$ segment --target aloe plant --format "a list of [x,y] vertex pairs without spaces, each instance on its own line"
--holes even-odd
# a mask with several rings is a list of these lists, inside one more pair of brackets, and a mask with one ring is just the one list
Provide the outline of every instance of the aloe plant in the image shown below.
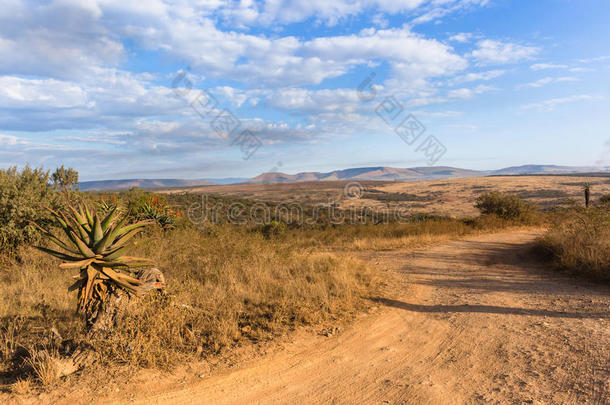
[[143,258],[133,257],[125,255],[133,243],[133,238],[153,221],[142,221],[129,225],[129,214],[120,215],[118,207],[113,207],[102,219],[84,201],[75,207],[71,202],[65,212],[48,209],[60,225],[67,238],[67,242],[54,235],[49,231],[35,224],[41,230],[48,240],[59,248],[58,250],[37,246],[39,250],[59,258],[64,261],[59,267],[63,269],[79,269],[80,273],[75,284],[71,286],[70,290],[78,289],[77,310],[87,313],[98,308],[113,288],[119,288],[132,295],[138,295],[143,292],[140,287],[143,283],[132,275],[133,269],[140,267],[152,267],[153,261]]

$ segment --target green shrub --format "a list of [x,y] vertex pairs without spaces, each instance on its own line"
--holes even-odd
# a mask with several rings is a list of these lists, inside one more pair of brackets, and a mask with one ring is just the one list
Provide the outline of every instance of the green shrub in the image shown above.
[[285,223],[273,220],[271,222],[262,226],[261,232],[265,238],[269,239],[273,237],[278,237],[285,234],[287,227]]
[[599,203],[605,205],[610,205],[610,194],[604,194],[606,195],[602,195],[599,200]]
[[533,205],[523,200],[517,196],[498,193],[499,192],[489,192],[483,194],[477,198],[475,207],[480,210],[483,215],[495,215],[503,219],[508,220],[526,219],[532,215],[535,210]]
[[53,221],[41,205],[52,205],[56,195],[49,186],[49,173],[41,168],[33,169],[28,165],[20,171],[15,167],[0,171],[0,252],[12,253],[19,245],[39,242],[40,232],[29,223],[32,221],[46,227]]

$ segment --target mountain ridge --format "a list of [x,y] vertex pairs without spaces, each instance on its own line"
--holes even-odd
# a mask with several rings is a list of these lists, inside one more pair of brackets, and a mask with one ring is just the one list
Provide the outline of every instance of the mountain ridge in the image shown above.
[[86,181],[79,184],[82,191],[97,190],[125,190],[133,187],[148,188],[187,187],[211,185],[237,184],[241,183],[254,184],[318,181],[347,180],[362,181],[368,180],[395,181],[418,181],[465,177],[480,177],[494,175],[514,175],[575,174],[599,172],[610,173],[610,167],[542,165],[530,165],[515,166],[494,170],[474,170],[443,166],[400,168],[380,166],[351,168],[326,172],[302,172],[294,174],[288,174],[280,172],[267,172],[249,179],[245,178],[205,179],[188,180],[180,179],[133,179]]

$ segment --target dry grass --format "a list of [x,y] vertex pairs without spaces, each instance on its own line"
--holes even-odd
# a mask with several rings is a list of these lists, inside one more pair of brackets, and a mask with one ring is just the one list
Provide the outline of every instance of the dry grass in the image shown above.
[[271,201],[296,202],[306,205],[328,204],[329,200],[338,202],[340,208],[359,207],[374,207],[383,208],[389,206],[411,209],[415,212],[460,218],[474,217],[479,213],[474,207],[476,199],[482,192],[495,191],[502,193],[515,194],[543,208],[552,208],[557,205],[565,204],[569,199],[583,201],[582,186],[585,181],[592,185],[592,199],[597,200],[604,194],[610,193],[610,180],[606,177],[566,176],[503,176],[449,179],[441,181],[401,182],[364,181],[360,182],[365,192],[360,200],[345,198],[343,187],[352,181],[329,181],[269,184],[245,184],[218,186],[208,186],[161,191],[165,193],[178,193],[183,192],[222,196],[232,198],[243,198],[269,202]]
[[[572,200],[584,203],[582,188],[583,182],[590,182],[592,187],[592,201],[598,201],[602,195],[610,193],[610,183],[607,177],[549,176],[506,176],[504,177],[490,177],[449,179],[440,183],[436,181],[390,183],[376,187],[380,191],[392,195],[399,193],[407,193],[415,197],[424,198],[435,197],[425,203],[403,202],[394,203],[399,207],[412,209],[418,212],[460,218],[472,217],[479,214],[474,205],[478,196],[482,193],[492,191],[508,194],[514,194],[543,209],[552,209],[558,206],[568,206]],[[380,206],[379,201],[364,198],[353,200],[345,200],[340,207],[344,208],[351,206]]]
[[539,242],[542,251],[550,255],[560,267],[572,273],[610,282],[610,206],[600,206],[591,209],[574,208],[560,211],[556,216],[552,226],[547,233]]
[[[365,264],[344,254],[297,248],[293,240],[268,239],[259,233],[229,225],[202,232],[189,228],[166,232],[155,230],[140,241],[134,252],[154,259],[168,279],[168,295],[158,295],[135,301],[119,321],[119,325],[111,335],[90,342],[100,355],[99,367],[125,364],[138,367],[169,369],[180,363],[215,356],[237,346],[270,340],[300,326],[332,323],[348,319],[368,305],[367,297],[377,292],[378,280]],[[83,320],[74,312],[75,296],[66,292],[73,273],[58,269],[59,262],[31,248],[23,248],[18,259],[5,260],[0,267],[0,358],[0,385],[11,385],[27,377],[39,386],[51,387],[58,382],[50,376],[57,376],[57,352],[68,354],[84,337]],[[52,331],[55,327],[63,339]]]
[[44,350],[42,351],[33,351],[31,355],[25,360],[26,364],[30,367],[36,380],[44,387],[52,387],[59,382],[60,371],[58,367],[59,363],[59,357],[58,353],[51,353],[48,351]]

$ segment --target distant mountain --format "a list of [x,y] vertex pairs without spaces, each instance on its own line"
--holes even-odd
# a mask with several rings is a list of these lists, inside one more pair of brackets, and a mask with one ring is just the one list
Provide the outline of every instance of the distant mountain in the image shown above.
[[604,172],[610,173],[610,167],[576,167],[549,165],[524,165],[497,170],[485,171],[470,170],[444,166],[407,168],[375,167],[353,168],[328,172],[305,172],[294,174],[287,174],[279,172],[264,173],[251,179],[239,178],[204,179],[196,180],[164,179],[143,179],[109,180],[81,182],[80,187],[82,191],[95,190],[117,190],[128,189],[133,187],[148,188],[192,187],[206,185],[220,185],[242,183],[258,184],[334,180],[350,180],[359,181],[371,180],[394,181],[416,181],[496,175],[537,175],[570,174]]
[[191,180],[169,179],[127,179],[123,180],[112,180],[92,181],[80,182],[79,185],[80,189],[84,191],[99,190],[123,190],[135,187],[140,188],[155,188],[178,187],[186,187],[215,184],[208,180]]
[[397,181],[411,181],[459,177],[474,177],[487,175],[489,172],[462,169],[450,167],[439,166],[438,167],[393,168],[389,167],[376,167],[356,168],[334,171],[325,173],[317,172],[305,172],[292,175],[278,172],[266,173],[260,175],[249,180],[248,183],[267,183],[290,182],[312,181],[321,180],[374,180]]
[[524,165],[520,166],[510,167],[493,171],[492,174],[497,175],[516,175],[539,174],[566,174],[587,173],[591,173],[603,171],[609,171],[610,168],[606,167],[602,168],[598,167],[576,167],[568,166],[546,165]]

